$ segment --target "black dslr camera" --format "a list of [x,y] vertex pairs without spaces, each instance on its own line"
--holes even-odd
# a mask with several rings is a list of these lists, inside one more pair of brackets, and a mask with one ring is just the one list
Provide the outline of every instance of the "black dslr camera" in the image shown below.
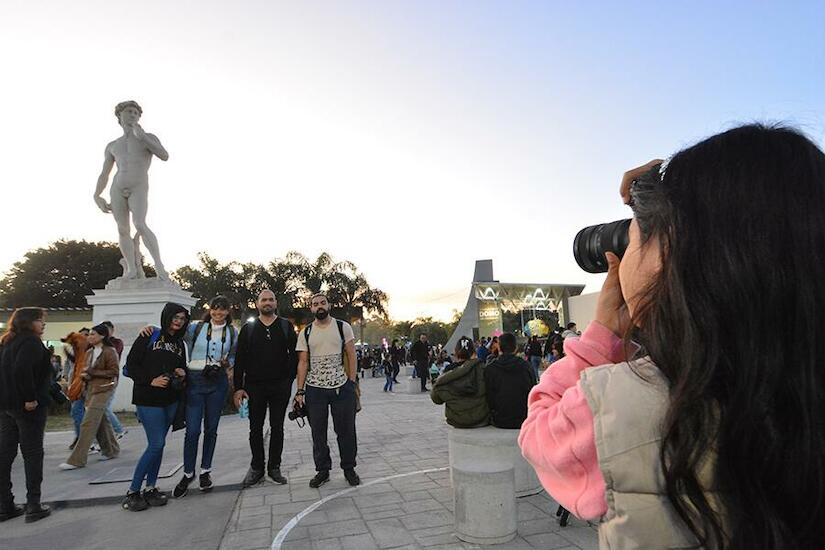
[[184,378],[178,375],[174,373],[164,375],[169,381],[169,387],[175,391],[179,392],[183,390],[184,386]]
[[302,419],[306,417],[307,413],[306,408],[304,404],[299,404],[296,402],[293,406],[293,410],[288,413],[288,418],[294,421],[300,418]]
[[[608,265],[605,255],[606,251],[613,252],[621,260],[629,244],[629,229],[632,219],[623,219],[618,221],[586,227],[577,234],[574,240],[574,256],[579,266],[585,271],[591,273],[604,273],[608,271]],[[661,183],[660,169],[661,165],[657,165],[631,183],[630,191],[632,200],[635,188],[639,182],[656,185]]]

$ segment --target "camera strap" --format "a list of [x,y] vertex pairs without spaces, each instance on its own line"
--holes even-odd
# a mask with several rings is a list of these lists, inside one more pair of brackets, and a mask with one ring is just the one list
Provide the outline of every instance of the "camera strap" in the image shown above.
[[[212,326],[211,322],[207,322],[206,345],[206,363],[209,364],[210,362],[210,358],[209,353],[210,349],[210,345],[212,338]],[[221,359],[223,358],[224,350],[225,346],[228,323],[226,323],[223,328],[221,338]]]

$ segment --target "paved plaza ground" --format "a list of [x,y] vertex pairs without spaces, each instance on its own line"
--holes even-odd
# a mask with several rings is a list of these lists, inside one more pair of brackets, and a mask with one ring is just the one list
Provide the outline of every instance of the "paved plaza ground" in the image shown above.
[[[27,525],[20,519],[0,524],[0,548],[7,550],[43,548],[68,549],[208,548],[231,550],[278,548],[285,550],[453,549],[486,548],[459,541],[453,533],[453,495],[449,480],[446,425],[443,420],[443,407],[433,405],[427,394],[405,394],[403,384],[394,395],[382,392],[383,378],[362,379],[362,410],[358,415],[358,471],[364,485],[351,489],[337,465],[338,459],[334,433],[330,430],[334,469],[329,483],[316,490],[307,486],[314,473],[309,426],[302,428],[287,420],[282,470],[290,482],[285,487],[268,482],[240,492],[238,485],[249,464],[246,421],[233,416],[222,419],[213,477],[219,489],[206,496],[193,491],[183,500],[170,500],[169,506],[140,513],[124,512],[116,504],[129,486],[126,482],[89,486],[89,481],[108,474],[115,468],[133,468],[145,441],[141,428],[133,428],[125,438],[120,459],[99,463],[93,455],[86,470],[59,472],[55,466],[66,458],[70,433],[47,434],[44,500],[58,503],[59,508],[50,519]],[[594,549],[598,547],[596,528],[574,518],[562,529],[555,516],[556,503],[544,493],[518,500],[518,537],[511,542],[489,548],[518,549]],[[182,432],[170,436],[162,471],[174,469],[181,461]],[[18,499],[23,495],[22,464],[17,460],[13,474]],[[159,482],[160,489],[170,491],[179,478],[180,473]]]

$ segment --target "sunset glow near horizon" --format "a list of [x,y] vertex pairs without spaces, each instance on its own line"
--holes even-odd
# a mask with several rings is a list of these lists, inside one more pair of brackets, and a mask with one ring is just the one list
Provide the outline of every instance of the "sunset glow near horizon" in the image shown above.
[[166,268],[194,265],[201,250],[220,260],[267,262],[294,249],[312,258],[322,251],[354,262],[373,285],[389,293],[392,318],[409,319],[425,314],[446,320],[464,306],[476,259],[493,258],[496,278],[506,282],[586,284],[585,293],[599,290],[603,277],[582,273],[572,257],[573,236],[584,226],[630,217],[617,192],[622,172],[740,123],[778,120],[798,127],[821,145],[825,142],[825,46],[820,28],[825,5],[811,1],[758,6],[751,2],[670,4],[643,2],[605,6],[546,2],[350,2],[325,5],[281,2],[143,2],[136,5],[80,0],[73,2],[5,2],[0,9],[0,46],[5,76],[0,96],[4,239],[0,252],[0,270],[5,271],[27,251],[62,238],[116,241],[115,221],[98,210],[91,199],[107,143],[122,133],[112,111],[117,102],[135,98],[143,108],[142,127],[158,136],[170,154],[169,162],[154,160],[150,173],[149,225],[157,234]]

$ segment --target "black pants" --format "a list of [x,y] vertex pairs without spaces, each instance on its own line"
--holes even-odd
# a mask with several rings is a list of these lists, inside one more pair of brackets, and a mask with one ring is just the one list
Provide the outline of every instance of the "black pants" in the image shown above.
[[334,430],[336,434],[342,470],[352,469],[356,467],[357,442],[355,420],[356,410],[355,382],[349,381],[343,386],[336,389],[323,389],[306,385],[305,403],[311,428],[313,444],[313,454],[316,471],[329,471],[331,467],[330,451],[327,440],[328,422],[329,412],[331,411]]
[[391,374],[393,382],[397,383],[397,377],[400,372],[400,366],[398,361],[393,361],[392,364],[392,369]]
[[5,507],[12,503],[14,499],[11,480],[11,468],[17,454],[18,445],[23,458],[26,482],[28,504],[36,504],[40,503],[43,472],[44,449],[43,444],[47,413],[46,407],[42,406],[31,412],[11,410],[0,411],[0,503]]
[[246,391],[249,396],[249,423],[250,427],[249,440],[252,455],[251,468],[260,471],[264,469],[263,427],[267,411],[269,409],[270,438],[267,470],[280,468],[284,434],[284,419],[291,395],[292,379],[285,379],[276,381],[252,383],[247,384]]
[[426,383],[429,376],[429,366],[427,365],[427,361],[416,361],[416,370],[421,382],[421,390],[426,392]]

